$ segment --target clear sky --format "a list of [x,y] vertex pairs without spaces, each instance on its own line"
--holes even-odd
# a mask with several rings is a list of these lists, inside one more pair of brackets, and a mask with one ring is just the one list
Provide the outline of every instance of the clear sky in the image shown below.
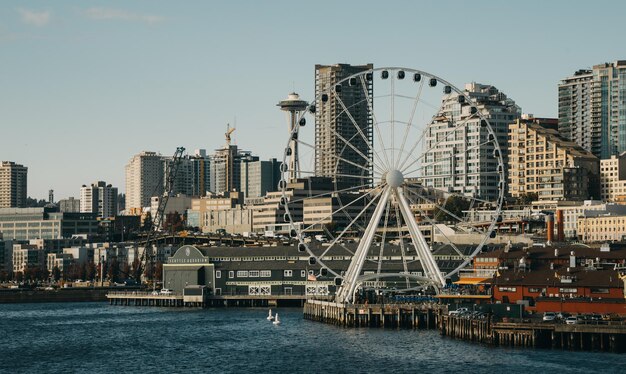
[[18,162],[29,168],[28,195],[46,199],[48,189],[54,189],[56,199],[79,195],[80,186],[102,179],[124,191],[124,166],[133,155],[145,149],[172,155],[177,146],[212,150],[223,145],[226,123],[237,124],[234,139],[241,148],[255,152],[263,158],[281,157],[287,136],[285,116],[275,105],[294,89],[306,100],[313,99],[314,65],[344,62],[354,64],[374,63],[375,67],[401,66],[423,70],[439,76],[460,87],[471,81],[494,85],[518,103],[524,112],[541,116],[557,116],[557,82],[578,69],[626,57],[624,20],[626,1],[392,1],[113,1],[55,1],[3,1],[0,5],[0,159]]

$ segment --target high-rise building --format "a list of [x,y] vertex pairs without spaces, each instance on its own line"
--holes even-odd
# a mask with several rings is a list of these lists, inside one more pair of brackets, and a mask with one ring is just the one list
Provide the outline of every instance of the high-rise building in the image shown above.
[[0,208],[20,207],[24,207],[26,203],[27,193],[27,172],[28,168],[10,161],[2,161],[0,164]]
[[244,193],[245,198],[263,197],[268,192],[276,191],[280,180],[280,162],[275,159],[271,159],[268,161],[255,160],[251,161],[245,161],[240,163],[240,191]]
[[600,160],[600,171],[601,197],[604,202],[622,202],[626,201],[626,152],[622,152],[619,156],[613,155],[609,158]]
[[563,79],[559,85],[559,130],[562,135],[575,142],[601,159],[608,158],[612,155],[616,155],[626,150],[626,61],[622,60],[614,62],[596,65],[590,70],[579,70],[573,76]]
[[573,142],[561,137],[557,129],[558,121],[554,119],[533,118],[526,116],[509,125],[509,175],[509,194],[513,197],[517,197],[527,194],[537,194],[537,199],[542,201],[583,200],[599,197],[599,160],[590,152]]
[[164,163],[162,155],[152,152],[147,152],[145,151],[134,156],[126,166],[126,212],[133,213],[140,213],[142,208],[150,206],[150,198],[153,196],[160,196],[163,192],[163,181]]
[[68,197],[70,198],[58,200],[58,204],[59,210],[61,212],[73,213],[77,213],[80,212],[80,199],[77,199],[73,197]]
[[[205,196],[208,191],[210,191],[211,165],[210,157],[206,155],[206,150],[202,149],[198,149],[191,155],[186,155],[181,158],[174,180],[172,194],[178,194],[197,197]],[[166,186],[166,179],[173,161],[170,157],[164,161],[163,185]]]
[[211,191],[216,194],[221,195],[226,192],[241,191],[241,178],[242,164],[259,160],[258,156],[253,156],[250,151],[239,150],[236,145],[228,145],[228,147],[216,150],[215,154],[211,158]]
[[117,215],[117,207],[118,189],[110,184],[107,185],[105,181],[98,181],[93,183],[89,186],[83,185],[80,192],[80,212],[87,213],[96,213],[98,217],[103,218],[113,217]]
[[[364,177],[372,177],[373,157],[373,128],[372,115],[369,110],[367,96],[373,97],[373,80],[365,81],[366,88],[361,81],[357,79],[354,85],[343,84],[340,91],[332,89],[344,79],[350,76],[373,68],[373,64],[354,66],[347,64],[337,64],[333,65],[315,65],[316,110],[315,115],[315,175],[319,177],[335,177],[338,185],[354,186],[364,184]],[[325,94],[330,91],[336,92],[331,95]],[[345,145],[347,139],[351,146]],[[344,109],[349,107],[349,113]]]
[[[470,83],[465,86],[464,94],[473,100],[474,104],[459,99],[459,94],[453,93],[444,96],[441,109],[428,126],[424,139],[426,149],[422,179],[424,187],[470,196],[489,201],[495,201],[499,195],[498,175],[496,173],[498,166],[494,153],[494,143],[482,144],[490,137],[487,128],[481,125],[481,118],[472,113],[472,104],[489,121],[500,147],[504,165],[507,163],[508,124],[520,117],[522,111],[514,102],[494,86],[476,83]],[[449,135],[454,130],[454,136]]]

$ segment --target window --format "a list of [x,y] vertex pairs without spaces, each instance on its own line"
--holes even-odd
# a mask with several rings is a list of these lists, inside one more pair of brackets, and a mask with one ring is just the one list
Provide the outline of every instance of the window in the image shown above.
[[237,271],[237,277],[239,278],[243,278],[248,277],[248,271]]
[[284,270],[284,276],[287,277],[292,277],[293,273],[293,271],[291,270]]
[[559,289],[560,293],[577,293],[577,288],[561,288]]
[[269,270],[261,270],[260,273],[260,277],[268,278],[271,277],[271,271]]
[[215,273],[215,277],[217,278],[221,278],[221,271],[219,270],[218,269]]
[[591,293],[600,294],[607,294],[609,293],[609,289],[607,288],[591,288],[590,291]]
[[502,292],[516,292],[516,287],[499,287],[499,291]]
[[229,276],[228,274],[229,278],[234,278],[234,271],[229,271]]
[[533,293],[537,293],[541,292],[541,289],[539,288],[534,288],[532,287],[528,289],[528,292]]
[[249,277],[259,277],[259,271],[257,270],[251,270],[253,271],[249,271]]

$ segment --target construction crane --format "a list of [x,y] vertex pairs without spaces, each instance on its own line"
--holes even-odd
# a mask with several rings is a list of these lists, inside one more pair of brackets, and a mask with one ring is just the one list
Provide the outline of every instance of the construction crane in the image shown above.
[[[178,147],[172,158],[171,166],[167,169],[167,173],[163,193],[159,201],[158,207],[156,212],[154,212],[152,221],[148,231],[144,246],[144,251],[143,251],[138,265],[139,267],[136,272],[140,276],[148,267],[148,260],[150,265],[150,273],[154,272],[155,259],[157,254],[152,244],[156,237],[163,221],[164,214],[169,198],[173,191],[175,181],[185,148],[183,147]],[[147,274],[145,278],[152,280],[152,274]]]

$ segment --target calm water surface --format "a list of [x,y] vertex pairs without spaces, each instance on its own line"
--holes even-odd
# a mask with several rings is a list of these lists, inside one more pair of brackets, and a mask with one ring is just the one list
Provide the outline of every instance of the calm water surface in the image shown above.
[[86,372],[108,373],[121,372],[233,372],[238,373],[277,372],[315,373],[330,372],[371,373],[394,372],[511,373],[626,373],[626,355],[564,351],[494,348],[443,338],[435,331],[382,330],[378,329],[346,329],[303,320],[301,309],[277,309],[283,323],[277,327],[266,320],[267,309],[170,309],[111,306],[105,303],[52,303],[48,304],[0,304],[0,372],[12,373],[31,372],[53,372],[57,373]]

